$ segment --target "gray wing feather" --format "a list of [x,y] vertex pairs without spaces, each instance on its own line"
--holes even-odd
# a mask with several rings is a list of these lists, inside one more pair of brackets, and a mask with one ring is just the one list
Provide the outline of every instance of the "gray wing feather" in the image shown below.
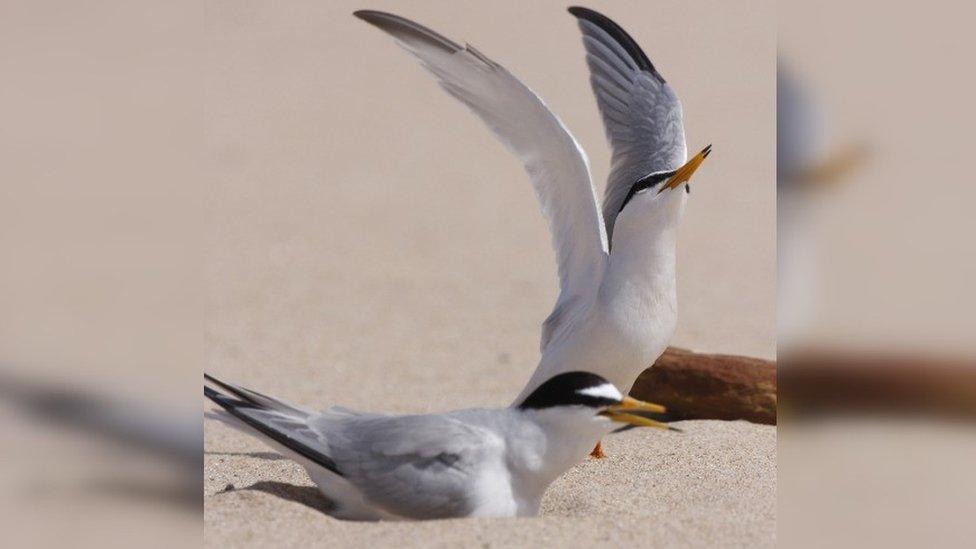
[[608,238],[612,239],[612,231],[616,216],[632,185],[639,179],[651,173],[675,170],[686,162],[687,155],[680,102],[670,86],[656,73],[640,69],[623,47],[608,33],[595,24],[585,19],[579,19],[578,24],[582,32],[591,76],[590,80],[604,124],[606,135],[612,149],[611,169],[603,201],[603,212]]
[[424,519],[463,516],[469,513],[477,503],[474,499],[473,485],[485,465],[501,459],[502,443],[497,434],[441,415],[387,416],[372,414],[332,417],[327,412],[314,425],[330,442],[332,455],[345,478],[360,490],[370,503],[389,512],[409,518]]

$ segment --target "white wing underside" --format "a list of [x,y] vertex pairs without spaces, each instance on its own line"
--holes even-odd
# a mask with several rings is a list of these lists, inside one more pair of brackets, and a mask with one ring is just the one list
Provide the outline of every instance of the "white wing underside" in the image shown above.
[[442,88],[472,110],[521,161],[530,178],[549,228],[557,259],[560,284],[560,294],[553,312],[542,326],[542,349],[567,316],[596,291],[606,262],[608,247],[605,225],[599,209],[585,154],[571,134],[539,97],[508,71],[469,45],[463,47],[424,27],[394,15],[377,12],[357,12],[358,16],[392,35],[400,45],[420,59],[422,65],[437,77]]

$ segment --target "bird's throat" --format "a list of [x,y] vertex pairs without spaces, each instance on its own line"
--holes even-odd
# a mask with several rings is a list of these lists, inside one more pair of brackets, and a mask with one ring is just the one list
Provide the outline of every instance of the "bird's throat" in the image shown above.
[[670,299],[675,290],[676,260],[676,249],[673,231],[667,231],[642,240],[629,239],[613,249],[601,284],[600,297],[605,303],[615,303],[615,307],[637,307],[646,302],[654,302]]

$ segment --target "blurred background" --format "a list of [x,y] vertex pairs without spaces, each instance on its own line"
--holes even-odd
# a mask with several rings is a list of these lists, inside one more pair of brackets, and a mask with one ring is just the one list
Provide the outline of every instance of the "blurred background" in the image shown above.
[[779,3],[778,136],[778,194],[779,450],[779,543],[792,547],[965,546],[972,537],[971,505],[976,483],[970,467],[976,446],[976,339],[972,312],[975,302],[976,248],[971,210],[976,194],[970,170],[973,110],[969,103],[976,81],[966,68],[973,45],[972,7],[960,2],[893,3],[828,1]]
[[201,542],[202,438],[199,389],[205,354],[204,208],[211,184],[201,171],[205,148],[202,92],[203,10],[198,3],[18,1],[0,2],[0,119],[0,355],[0,508],[7,546],[191,546]]

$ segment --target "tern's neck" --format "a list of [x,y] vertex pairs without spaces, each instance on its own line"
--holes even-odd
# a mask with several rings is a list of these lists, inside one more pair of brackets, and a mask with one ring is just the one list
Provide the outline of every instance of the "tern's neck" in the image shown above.
[[630,234],[622,227],[614,235],[614,244],[609,259],[609,264],[600,289],[601,299],[610,300],[624,299],[628,301],[635,299],[657,298],[673,294],[675,287],[675,272],[676,236],[674,227],[668,227],[661,230]]
[[[510,461],[509,466],[513,476],[513,488],[525,500],[538,500],[553,481],[573,466],[585,458],[598,440],[607,433],[606,428],[591,419],[586,419],[587,411],[579,418],[567,418],[564,411],[552,410],[519,412],[524,420],[515,423],[507,434],[507,443],[510,449]],[[593,412],[588,412],[591,417]]]

